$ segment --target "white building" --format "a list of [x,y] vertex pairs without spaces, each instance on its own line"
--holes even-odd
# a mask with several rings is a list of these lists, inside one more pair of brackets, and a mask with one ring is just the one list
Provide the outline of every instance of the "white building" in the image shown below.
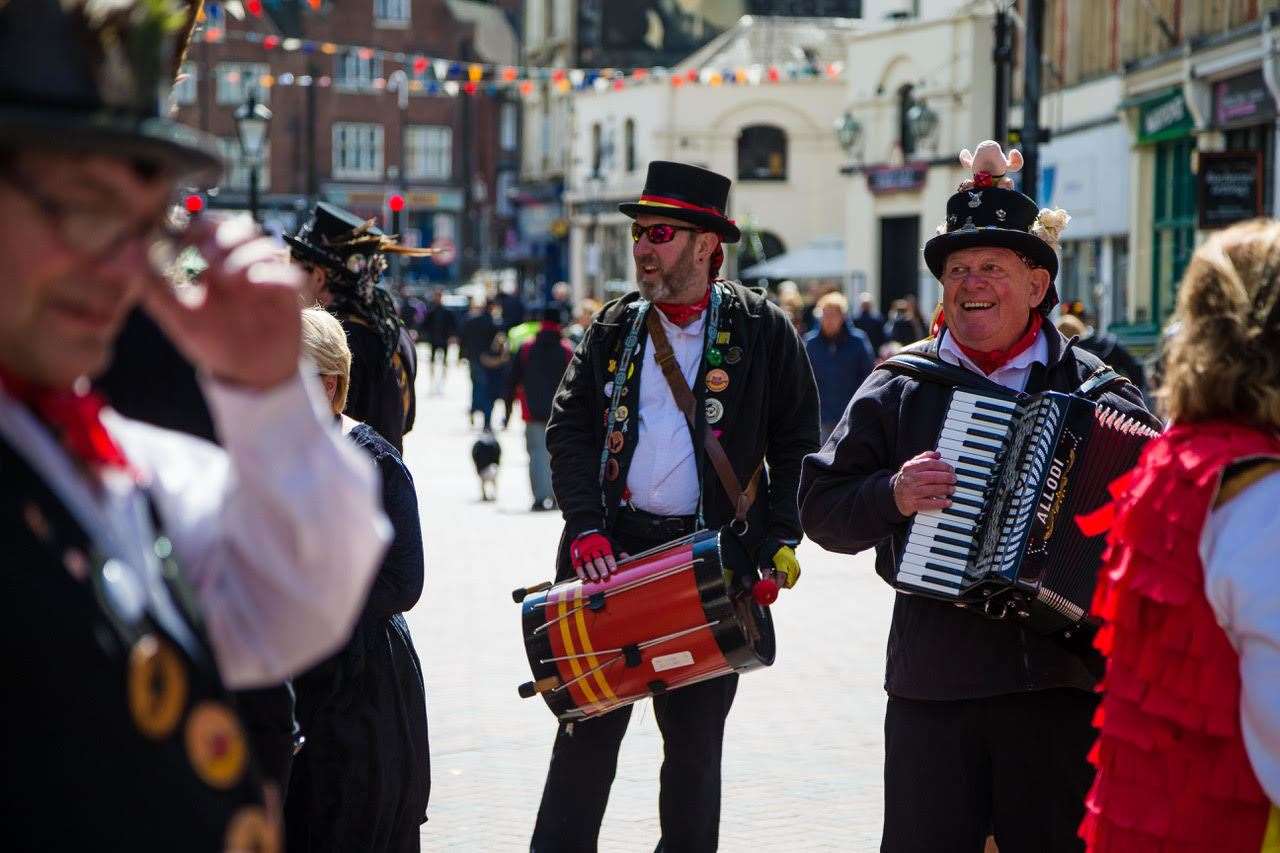
[[[616,210],[620,202],[638,199],[650,160],[674,160],[702,166],[733,178],[728,214],[744,229],[744,240],[726,262],[725,274],[735,275],[740,266],[844,231],[844,186],[838,175],[842,156],[832,126],[845,101],[846,83],[824,73],[829,63],[845,61],[845,39],[859,24],[849,19],[746,17],[671,71],[672,76],[693,70],[708,78],[697,84],[674,86],[669,81],[627,85],[620,91],[583,91],[572,95],[572,141],[565,193],[570,215],[570,270],[575,294],[611,298],[628,290],[632,279],[630,221]],[[811,63],[817,75],[773,83],[766,80],[769,65],[790,66]]]
[[956,153],[992,136],[994,91],[993,34],[990,4],[962,4],[967,8],[948,18],[894,22],[859,31],[849,38],[842,113],[848,154],[842,178],[830,177],[833,184],[840,182],[845,201],[845,250],[853,286],[875,294],[883,311],[896,299],[917,294],[926,318],[939,297],[938,285],[924,266],[922,245],[943,220],[946,204],[964,175]]

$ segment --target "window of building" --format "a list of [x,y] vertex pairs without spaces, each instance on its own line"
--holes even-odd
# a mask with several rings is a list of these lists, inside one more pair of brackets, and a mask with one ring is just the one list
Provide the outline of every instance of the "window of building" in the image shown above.
[[1152,295],[1151,316],[1136,319],[1161,326],[1174,309],[1177,286],[1194,250],[1196,221],[1196,180],[1190,169],[1191,155],[1195,145],[1193,138],[1185,137],[1155,145],[1155,193],[1153,215],[1152,265]]
[[737,140],[738,180],[758,181],[787,180],[787,139],[785,131],[778,127],[766,125],[744,127]]
[[1097,239],[1066,241],[1062,245],[1061,269],[1058,279],[1058,288],[1061,301],[1065,303],[1080,302],[1091,316],[1097,316],[1097,288],[1101,274],[1101,241]]
[[406,26],[410,21],[411,9],[411,0],[374,0],[374,15],[375,23],[382,25]]
[[1128,235],[1120,235],[1112,238],[1111,301],[1109,323],[1127,323],[1129,306],[1128,290],[1129,244]]
[[180,106],[195,104],[198,96],[198,66],[192,62],[184,62],[180,67],[178,78],[173,90],[174,103]]
[[1268,215],[1274,215],[1274,191],[1273,182],[1270,177],[1275,137],[1272,124],[1244,127],[1228,130],[1224,134],[1225,148],[1229,151],[1261,151],[1263,165],[1261,179],[1263,190],[1263,212]]
[[624,124],[625,169],[629,173],[633,173],[636,169],[636,132],[634,119],[628,118]]
[[384,170],[384,130],[381,125],[368,123],[353,123],[337,122],[332,127],[332,174],[335,179],[382,179]]
[[407,178],[412,179],[446,181],[452,177],[452,128],[447,126],[415,125],[406,128],[406,158]]
[[[237,137],[218,137],[217,142],[219,152],[226,166],[226,171],[221,182],[221,187],[236,191],[245,192],[249,189],[250,175],[250,166],[243,156],[243,150]],[[258,169],[258,188],[261,193],[269,190],[271,167],[270,144],[269,139],[264,146],[263,160]]]
[[518,105],[511,102],[502,103],[500,118],[500,144],[503,151],[510,152],[515,151],[518,146]]
[[261,78],[270,73],[270,66],[265,63],[235,62],[218,63],[216,71],[216,103],[220,105],[239,105],[245,103],[250,91],[255,91],[258,103],[269,103],[270,89],[260,84]]
[[382,76],[382,63],[380,58],[358,49],[348,49],[335,55],[335,72],[334,81],[335,85],[343,88],[361,90],[372,89],[374,80]]

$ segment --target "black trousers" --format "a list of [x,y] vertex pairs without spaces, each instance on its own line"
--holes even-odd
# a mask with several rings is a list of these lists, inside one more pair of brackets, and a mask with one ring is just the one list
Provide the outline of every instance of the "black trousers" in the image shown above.
[[1074,853],[1085,848],[1076,833],[1083,816],[1085,797],[1094,777],[1086,758],[1095,736],[1091,721],[1098,697],[1080,690],[1056,689],[969,700],[949,701],[919,701],[889,697],[885,721],[885,814],[881,853],[982,853],[985,838],[993,833],[1001,853]]
[[[664,757],[660,775],[659,811],[662,838],[657,848],[664,853],[704,853],[717,849],[720,817],[721,761],[724,725],[736,691],[738,675],[730,674],[653,697],[655,716],[664,741]],[[597,849],[597,839],[616,770],[618,752],[633,709],[629,705],[600,717],[559,726],[530,848],[532,853],[591,853]],[[663,541],[614,532],[611,537],[617,549],[636,554]]]

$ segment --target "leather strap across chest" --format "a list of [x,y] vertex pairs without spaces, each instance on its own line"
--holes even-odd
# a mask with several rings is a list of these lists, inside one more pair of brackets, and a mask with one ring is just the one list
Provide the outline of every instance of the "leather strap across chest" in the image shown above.
[[[697,407],[696,398],[682,375],[675,355],[656,312],[649,312],[646,318],[647,329],[654,348],[654,357],[666,380],[675,402],[684,415],[695,441],[698,434]],[[747,514],[756,497],[761,467],[757,467],[745,489],[741,485],[723,448],[711,429],[702,430],[704,448],[734,509],[734,521],[744,522]]]

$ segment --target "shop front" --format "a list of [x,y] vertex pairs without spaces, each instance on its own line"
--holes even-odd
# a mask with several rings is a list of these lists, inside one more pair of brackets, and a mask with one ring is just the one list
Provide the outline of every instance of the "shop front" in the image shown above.
[[1130,113],[1134,147],[1132,161],[1137,179],[1130,205],[1137,213],[1133,221],[1126,322],[1113,324],[1112,330],[1129,342],[1144,347],[1153,345],[1161,328],[1173,311],[1178,283],[1195,248],[1197,223],[1196,126],[1181,85],[1131,98],[1120,106]]

